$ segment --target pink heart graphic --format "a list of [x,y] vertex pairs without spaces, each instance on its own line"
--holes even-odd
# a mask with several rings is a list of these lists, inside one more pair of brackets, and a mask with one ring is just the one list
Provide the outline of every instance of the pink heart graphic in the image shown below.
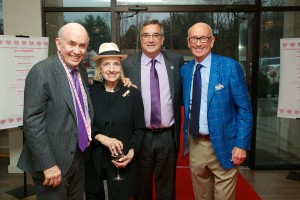
[[290,43],[290,46],[293,47],[295,46],[295,43]]
[[1,39],[0,41],[0,45],[2,45],[3,41]]
[[297,116],[300,112],[299,110],[295,110],[296,111],[294,111],[296,115],[297,113]]
[[35,44],[33,43],[35,42],[31,41],[29,42],[30,46],[33,46]]
[[279,109],[280,114],[281,113],[284,113],[284,109]]
[[22,45],[24,46],[28,43],[26,41],[22,41]]
[[6,122],[5,118],[4,120],[3,118],[0,122],[1,124],[5,124]]
[[285,47],[287,46],[287,43],[283,43],[282,46]]
[[18,122],[21,122],[22,120],[21,116],[20,118],[19,116],[17,119]]
[[39,47],[41,44],[41,43],[42,42],[38,41],[36,42]]
[[11,117],[9,120],[10,123],[13,123],[14,121],[13,117],[12,119]]
[[292,110],[288,109],[287,112],[289,114],[293,113],[292,112]]
[[44,42],[44,46],[48,46],[48,42]]
[[14,43],[17,47],[19,45],[19,41],[15,40]]
[[299,48],[300,46],[300,42],[296,45],[298,45]]
[[5,42],[8,46],[9,44],[10,46],[11,42],[10,40],[6,40]]

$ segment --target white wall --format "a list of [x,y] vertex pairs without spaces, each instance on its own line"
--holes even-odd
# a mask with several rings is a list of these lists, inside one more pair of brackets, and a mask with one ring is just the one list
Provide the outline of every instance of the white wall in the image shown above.
[[41,0],[3,0],[3,15],[4,35],[19,35],[38,36],[42,36],[42,11]]

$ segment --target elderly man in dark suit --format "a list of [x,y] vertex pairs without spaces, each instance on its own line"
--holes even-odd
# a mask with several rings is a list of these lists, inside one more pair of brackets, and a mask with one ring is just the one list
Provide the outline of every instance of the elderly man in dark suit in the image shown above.
[[38,199],[46,200],[63,199],[75,199],[82,200],[84,191],[84,172],[85,154],[91,138],[91,119],[93,116],[90,99],[87,89],[87,75],[86,70],[79,64],[83,59],[89,43],[89,37],[87,32],[84,27],[76,23],[70,23],[63,26],[59,31],[56,40],[57,54],[50,57],[36,64],[30,71],[26,79],[25,85],[24,102],[24,127],[25,143],[18,163],[18,167],[32,175],[35,186]]
[[164,33],[162,25],[156,20],[151,20],[145,22],[142,26],[140,33],[140,39],[142,48],[142,52],[136,54],[128,57],[123,63],[124,72],[141,91],[144,105],[144,114],[147,130],[145,137],[142,144],[138,158],[138,177],[136,198],[140,200],[152,199],[152,182],[154,173],[156,188],[156,196],[158,200],[175,200],[175,185],[176,163],[179,146],[179,142],[181,111],[181,87],[180,68],[183,63],[183,57],[179,55],[161,50],[164,40]]

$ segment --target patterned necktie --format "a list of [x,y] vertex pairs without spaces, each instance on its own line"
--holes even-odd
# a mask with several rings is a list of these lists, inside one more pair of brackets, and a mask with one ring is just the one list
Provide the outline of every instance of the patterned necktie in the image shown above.
[[156,60],[154,59],[152,60],[151,60],[150,79],[150,83],[151,101],[151,125],[153,128],[157,128],[160,127],[161,123],[161,109],[160,98],[159,81],[157,72],[155,68],[155,66]]
[[193,90],[192,103],[191,110],[190,129],[190,133],[194,139],[195,138],[199,135],[199,116],[200,112],[201,96],[201,90],[202,84],[200,68],[204,66],[200,64],[197,64],[196,69],[194,73],[193,86]]
[[[87,146],[88,142],[87,131],[85,126],[83,117],[80,111],[80,110],[77,99],[76,101],[75,101],[76,106],[77,116],[78,135],[78,145],[81,151],[84,152],[84,151]],[[77,77],[78,70],[77,69],[73,69],[71,73],[78,96],[81,106],[84,113],[84,103],[82,94],[79,81]]]

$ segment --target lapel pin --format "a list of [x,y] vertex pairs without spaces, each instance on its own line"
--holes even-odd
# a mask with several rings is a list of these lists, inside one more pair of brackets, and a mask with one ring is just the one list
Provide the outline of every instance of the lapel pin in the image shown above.
[[128,90],[121,96],[126,97],[128,95],[129,97],[130,90]]

